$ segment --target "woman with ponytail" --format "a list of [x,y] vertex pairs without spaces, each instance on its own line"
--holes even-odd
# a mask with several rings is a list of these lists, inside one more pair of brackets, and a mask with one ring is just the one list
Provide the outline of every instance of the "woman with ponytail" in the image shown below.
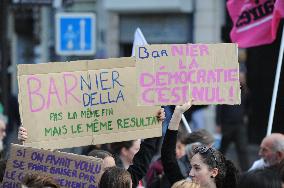
[[236,188],[239,174],[237,169],[231,161],[225,159],[225,157],[218,151],[216,149],[204,146],[199,146],[194,149],[194,155],[191,160],[191,164],[192,168],[189,174],[193,181],[199,183],[202,188]]

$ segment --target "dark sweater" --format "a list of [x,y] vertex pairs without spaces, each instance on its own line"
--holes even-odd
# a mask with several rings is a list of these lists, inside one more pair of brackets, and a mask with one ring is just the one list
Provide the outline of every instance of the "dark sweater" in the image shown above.
[[152,159],[156,152],[156,147],[159,140],[159,138],[148,138],[150,139],[145,139],[141,144],[140,149],[133,159],[133,165],[130,165],[128,169],[126,170],[131,174],[132,182],[132,188],[137,187],[138,184],[141,179],[146,175],[147,171]]
[[180,180],[184,179],[184,178],[181,172],[177,161],[175,152],[176,146],[177,135],[178,131],[170,130],[168,129],[164,138],[162,146],[161,154],[161,158],[164,169],[165,174],[167,177],[171,185]]

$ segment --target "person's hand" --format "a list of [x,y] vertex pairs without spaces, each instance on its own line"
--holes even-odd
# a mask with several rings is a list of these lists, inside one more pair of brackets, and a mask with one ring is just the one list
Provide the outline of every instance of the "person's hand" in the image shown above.
[[188,110],[192,105],[192,100],[190,100],[190,101],[182,105],[177,105],[175,108],[174,113],[177,113],[182,114]]
[[178,130],[179,126],[182,116],[183,113],[189,109],[192,105],[192,100],[190,100],[190,101],[182,105],[178,105],[176,106],[173,114],[169,124],[168,129],[173,130]]
[[158,109],[160,110],[156,113],[158,114],[156,115],[159,122],[163,122],[165,118],[165,113],[164,108],[160,108],[162,109]]
[[19,129],[18,134],[18,140],[21,142],[25,142],[26,141],[28,137],[27,131],[22,125]]

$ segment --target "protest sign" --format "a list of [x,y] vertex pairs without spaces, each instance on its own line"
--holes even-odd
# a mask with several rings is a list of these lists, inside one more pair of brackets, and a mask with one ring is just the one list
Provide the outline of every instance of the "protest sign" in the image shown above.
[[113,58],[115,59],[85,61],[81,61],[65,63],[55,63],[31,65],[18,65],[19,98],[20,110],[22,123],[28,132],[28,140],[24,143],[28,146],[51,149],[57,149],[94,144],[98,144],[129,140],[140,138],[156,137],[161,135],[161,126],[156,117],[159,107],[138,107],[137,102],[135,58]]
[[7,164],[4,176],[2,183],[2,188],[21,188],[21,182],[26,174],[33,174],[46,175],[52,177],[56,180],[61,187],[73,187],[98,188],[98,183],[99,183],[103,168],[102,163],[102,159],[66,153],[47,150],[39,149],[32,148],[19,145],[12,145],[10,155]]
[[136,48],[137,86],[138,84],[138,105],[144,106],[163,105],[174,105],[186,103],[191,97],[193,100],[193,104],[197,105],[208,104],[240,104],[239,64],[237,57],[237,48],[236,44],[227,44],[174,44],[152,45],[144,45]]

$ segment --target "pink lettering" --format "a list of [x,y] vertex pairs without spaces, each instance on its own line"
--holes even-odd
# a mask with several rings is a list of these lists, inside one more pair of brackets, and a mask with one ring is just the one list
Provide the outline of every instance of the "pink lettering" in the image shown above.
[[195,72],[195,70],[191,70],[193,71],[189,71],[188,74],[188,79],[189,83],[197,83],[192,79],[194,78],[192,78]]
[[[205,91],[205,101],[207,102],[211,102],[215,101],[215,89],[217,88],[209,88],[211,89],[209,93],[209,89],[207,86],[204,91]],[[211,92],[211,97],[210,95]]]
[[[68,96],[72,96],[75,101],[78,101],[76,102],[81,103],[80,99],[77,98],[72,92],[77,86],[78,82],[76,76],[73,74],[69,73],[65,73],[63,76],[64,81],[65,99],[65,104],[68,104]],[[71,87],[68,88],[68,83],[70,82],[73,83],[73,86],[71,83]],[[72,78],[73,82],[68,80],[68,77],[71,78]],[[68,82],[66,81],[70,81]]]
[[[30,76],[29,78],[28,76],[27,83],[28,89],[29,103],[30,111],[32,112],[36,112],[40,111],[44,108],[45,100],[44,96],[40,93],[39,92],[41,88],[41,80],[38,78],[34,76]],[[39,104],[40,105],[36,108],[33,108],[33,98],[37,97],[35,96],[38,96],[40,100],[36,101],[35,104]],[[31,91],[32,84],[31,82],[38,85],[33,85],[35,89],[36,90]]]
[[209,70],[207,74],[207,83],[210,83],[211,81],[216,82],[215,72],[214,74],[213,70]]
[[206,78],[205,79],[206,75],[206,71],[207,70],[201,69],[197,71],[197,83],[201,83],[200,82],[204,83]]
[[200,56],[209,55],[208,46],[204,44],[200,44],[199,47],[200,52]]
[[233,82],[238,80],[238,70],[236,69],[232,69],[228,70],[228,81],[232,81]]
[[189,101],[189,91],[190,93],[189,88],[188,86],[183,86],[182,89],[183,102],[182,100],[183,104],[184,103],[188,101]]
[[142,73],[140,76],[139,82],[142,87],[148,87],[152,86],[155,82],[155,80],[152,74],[148,73]]
[[198,68],[197,60],[194,58],[192,58],[192,60],[189,66],[189,69]]
[[171,90],[168,88],[159,88],[158,90],[157,88],[158,101],[159,105],[161,103],[168,103],[169,101],[169,99],[165,97],[165,93],[163,93]]
[[171,50],[172,56],[182,56],[183,54],[183,45],[171,45]]
[[186,67],[187,66],[183,65],[183,62],[181,58],[179,60],[179,69],[186,69]]
[[219,87],[203,87],[197,88],[199,87],[193,87],[192,90],[192,96],[195,101],[200,102],[208,102],[210,103],[217,102],[221,103],[225,101],[221,96],[220,89]]
[[180,101],[180,97],[178,93],[178,92],[180,88],[178,87],[176,87],[172,89],[172,91],[171,95],[174,97],[172,101],[174,103],[178,103]]
[[194,57],[198,56],[198,48],[197,50],[198,45],[192,44],[193,45],[188,45],[187,48],[187,56],[188,54],[192,57]]
[[[154,104],[154,100],[150,100],[149,98],[149,92],[153,91],[154,90],[156,89],[150,88],[149,89],[145,89],[142,94],[142,98],[143,102],[151,104]],[[150,93],[150,97],[151,95],[153,99],[153,93],[152,96]]]
[[179,79],[180,83],[186,84],[187,82],[187,72],[183,71],[179,73]]
[[217,74],[217,82],[220,82],[221,74],[221,72],[225,71],[222,69],[215,69],[215,70]]
[[54,95],[55,94],[57,98],[57,100],[60,106],[62,106],[62,105],[59,95],[58,91],[56,87],[54,79],[51,77],[50,78],[49,88],[48,92],[47,99],[46,109],[48,109],[50,105],[51,95]]
[[204,88],[202,87],[200,88],[196,87],[192,87],[192,96],[193,100],[198,101],[203,101],[204,92]]
[[167,85],[167,82],[163,79],[166,77],[167,79],[168,73],[166,72],[157,72],[156,75],[156,86],[163,86]]

